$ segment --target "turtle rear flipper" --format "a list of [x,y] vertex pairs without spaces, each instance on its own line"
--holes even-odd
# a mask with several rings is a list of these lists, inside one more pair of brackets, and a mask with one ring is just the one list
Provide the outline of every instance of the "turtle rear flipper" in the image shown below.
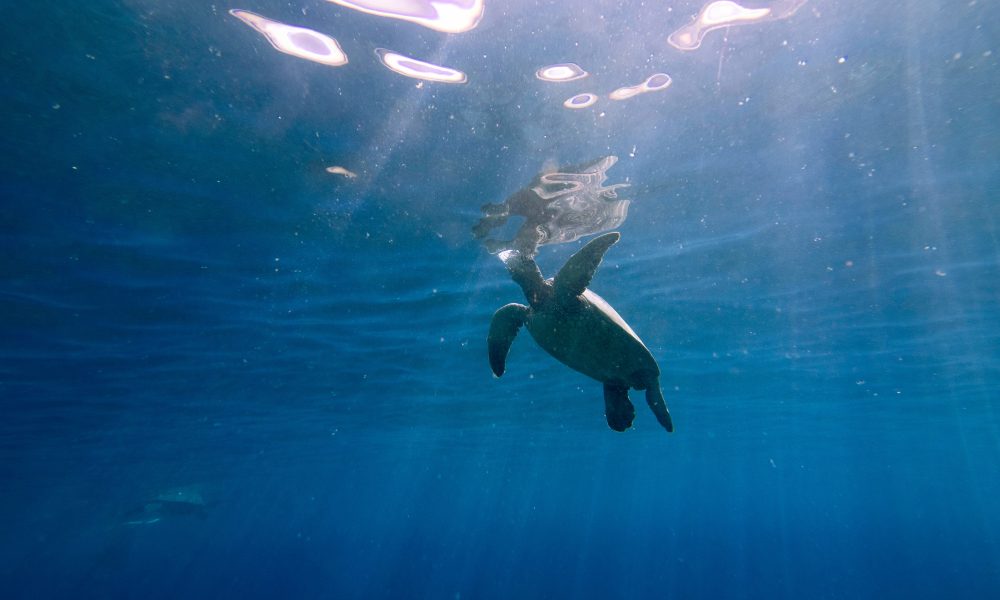
[[659,422],[667,432],[674,432],[672,419],[665,403],[662,392],[657,379],[647,384],[646,393],[646,397],[647,403]]
[[604,383],[604,393],[606,417],[609,427],[615,431],[622,432],[631,427],[635,414],[634,408],[628,396],[628,387],[609,383]]

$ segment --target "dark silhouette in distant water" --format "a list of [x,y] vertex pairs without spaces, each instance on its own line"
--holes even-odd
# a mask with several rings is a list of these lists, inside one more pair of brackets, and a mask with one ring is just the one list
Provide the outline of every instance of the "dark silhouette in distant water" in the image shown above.
[[[583,236],[613,230],[625,221],[630,200],[618,198],[616,190],[630,185],[626,183],[602,186],[607,179],[607,172],[618,160],[616,156],[608,156],[583,165],[563,168],[557,171],[540,173],[527,187],[517,191],[500,204],[485,204],[481,209],[485,216],[472,228],[474,234],[492,254],[513,250],[526,257],[534,257],[539,246],[550,244],[571,242]],[[496,240],[488,237],[493,230],[503,227],[511,216],[519,216],[525,219],[514,238],[510,240]]]
[[545,280],[531,256],[512,252],[502,254],[513,280],[522,288],[530,306],[513,303],[500,308],[493,317],[488,338],[489,361],[497,378],[504,373],[506,357],[520,327],[525,324],[530,334],[543,349],[564,364],[603,383],[607,422],[614,431],[624,431],[631,427],[636,412],[628,396],[629,388],[645,390],[647,402],[660,424],[668,431],[673,431],[673,425],[659,385],[659,368],[650,352],[630,327],[607,302],[587,288],[606,251],[621,238],[618,232],[596,237],[570,258],[553,279]]
[[192,516],[200,518],[207,516],[208,507],[199,489],[195,487],[177,488],[160,494],[127,512],[125,516],[127,525],[145,525],[157,523],[166,518]]

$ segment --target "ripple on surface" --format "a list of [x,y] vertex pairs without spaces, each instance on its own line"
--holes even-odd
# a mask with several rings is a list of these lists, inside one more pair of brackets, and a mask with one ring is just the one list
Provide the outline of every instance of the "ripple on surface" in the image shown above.
[[580,109],[589,107],[596,103],[598,99],[598,95],[588,92],[584,93],[578,94],[564,101],[563,106],[572,109]]
[[348,59],[336,39],[315,31],[278,22],[245,10],[235,9],[229,11],[231,15],[239,19],[262,34],[278,51],[311,61],[332,66],[341,66],[348,63]]
[[724,27],[766,21],[783,19],[791,16],[808,0],[779,0],[768,7],[760,8],[748,8],[729,0],[716,0],[705,5],[692,22],[674,31],[668,38],[668,43],[679,50],[690,51],[697,49],[708,32]]
[[327,0],[330,2],[359,11],[378,16],[403,20],[418,24],[431,29],[447,33],[460,33],[474,29],[482,18],[484,7],[484,0],[362,0],[358,1],[342,0]]
[[538,69],[535,74],[538,79],[549,82],[566,82],[584,78],[590,75],[578,65],[574,63],[561,63],[546,66]]
[[388,69],[405,76],[418,79],[443,83],[467,83],[467,77],[464,72],[454,69],[422,61],[382,48],[377,48],[375,51],[381,63]]

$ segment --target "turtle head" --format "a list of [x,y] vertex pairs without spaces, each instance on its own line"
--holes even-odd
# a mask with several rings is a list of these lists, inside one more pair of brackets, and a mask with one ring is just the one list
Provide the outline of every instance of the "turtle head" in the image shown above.
[[531,257],[515,251],[510,251],[501,257],[511,275],[512,280],[520,286],[527,300],[532,307],[537,307],[548,301],[553,293],[552,281],[545,281],[537,265]]

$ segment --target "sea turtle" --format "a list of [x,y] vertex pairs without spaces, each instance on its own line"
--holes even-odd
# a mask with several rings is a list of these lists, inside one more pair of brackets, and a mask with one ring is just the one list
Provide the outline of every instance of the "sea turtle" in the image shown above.
[[498,377],[504,373],[506,357],[520,327],[525,324],[530,334],[543,349],[567,366],[603,383],[606,415],[609,426],[616,431],[626,431],[632,424],[636,412],[628,396],[629,388],[645,390],[647,402],[659,422],[669,432],[674,428],[659,385],[659,369],[651,353],[630,327],[606,301],[587,288],[606,251],[620,239],[620,233],[612,232],[593,239],[569,259],[553,279],[544,280],[536,263],[529,257],[512,252],[505,261],[513,279],[525,293],[529,306],[513,303],[500,308],[493,316],[488,338],[489,361],[494,374]]

